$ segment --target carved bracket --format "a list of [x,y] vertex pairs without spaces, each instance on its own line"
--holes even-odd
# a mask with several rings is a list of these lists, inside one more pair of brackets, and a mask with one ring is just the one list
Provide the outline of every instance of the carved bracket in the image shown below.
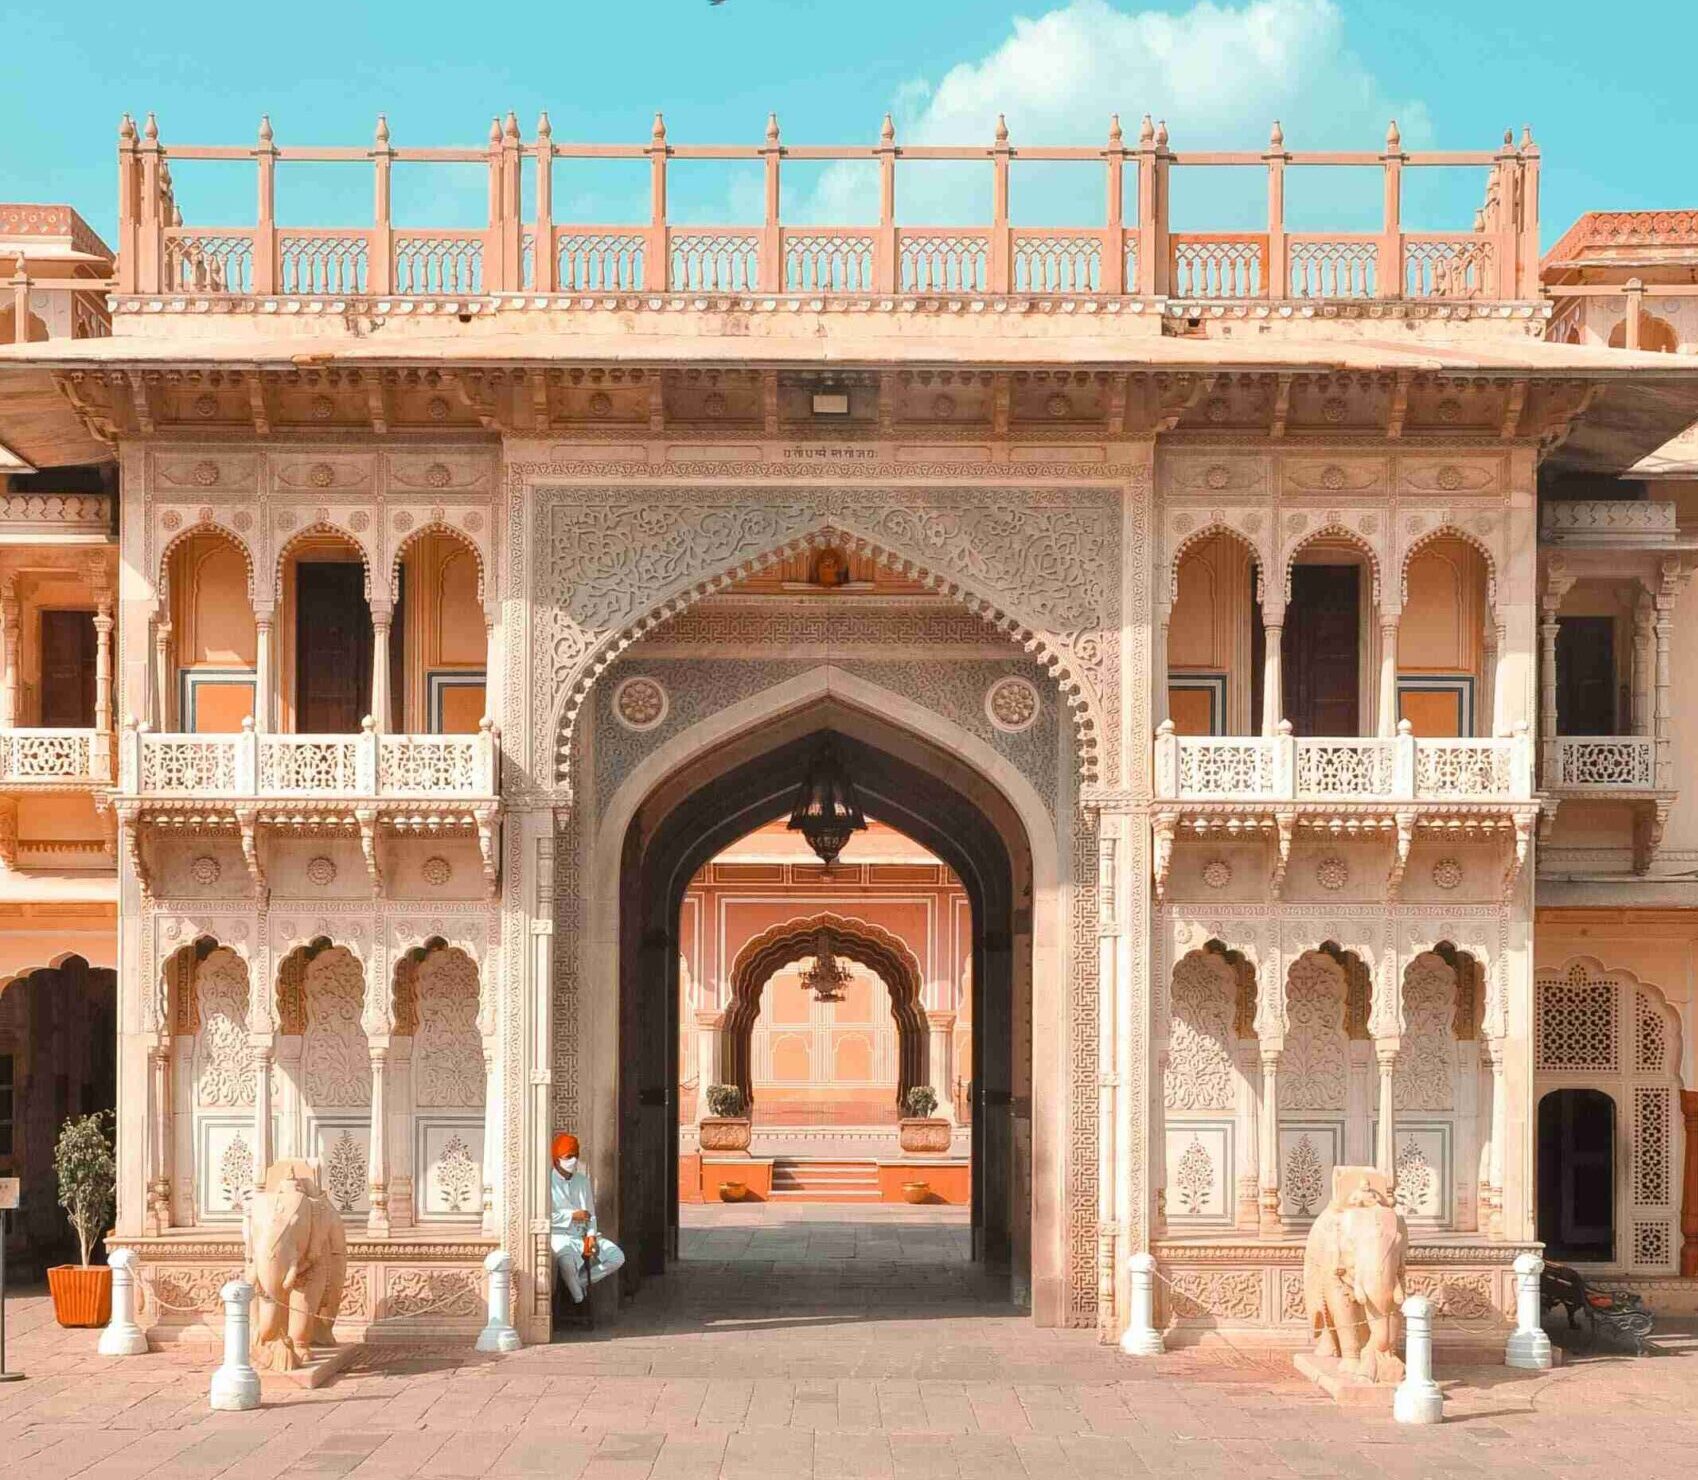
[[253,897],[263,902],[268,898],[268,886],[259,852],[258,833],[258,808],[240,807],[235,810],[235,816],[240,835],[243,858],[249,875]]
[[383,886],[383,877],[377,842],[377,811],[373,808],[356,808],[355,817],[359,832],[361,848],[374,898],[381,897]]
[[1530,855],[1536,826],[1542,826],[1538,814],[1520,813],[1514,819],[1514,843],[1510,861],[1504,877],[1503,895],[1507,904]]
[[1396,832],[1394,859],[1387,879],[1386,896],[1388,902],[1395,902],[1399,897],[1415,836],[1416,813],[1408,809],[1399,809],[1395,818]]
[[1289,809],[1275,812],[1276,831],[1276,854],[1270,878],[1270,892],[1273,899],[1280,899],[1289,862],[1297,824],[1297,814]]
[[1665,799],[1640,801],[1635,807],[1633,826],[1633,868],[1636,875],[1647,875],[1661,844],[1672,801]]
[[1154,899],[1158,904],[1164,901],[1173,858],[1176,826],[1176,820],[1171,816],[1163,816],[1154,820],[1153,827]]
[[475,813],[477,837],[488,897],[495,900],[499,892],[499,839],[497,835],[497,816],[494,808],[481,808]]

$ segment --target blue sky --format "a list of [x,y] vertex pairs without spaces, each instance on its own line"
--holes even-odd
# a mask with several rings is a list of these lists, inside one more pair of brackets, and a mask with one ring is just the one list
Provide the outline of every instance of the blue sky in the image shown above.
[[[557,140],[641,141],[659,107],[675,142],[759,143],[768,111],[778,112],[788,142],[873,142],[883,112],[895,111],[901,139],[939,143],[987,141],[1000,108],[1016,142],[1097,144],[1117,108],[1131,137],[1144,110],[1167,117],[1174,147],[1260,148],[1276,115],[1291,147],[1378,149],[1388,116],[1399,118],[1407,148],[1489,149],[1508,127],[1531,123],[1544,152],[1547,243],[1583,209],[1698,206],[1686,162],[1698,155],[1698,115],[1686,59],[1698,54],[1698,5],[1639,0],[1490,7],[1475,0],[1240,0],[1162,5],[1142,0],[744,0],[489,6],[412,2],[171,8],[12,0],[0,60],[0,200],[69,201],[110,237],[115,207],[115,134],[120,113],[156,110],[165,142],[247,143],[268,111],[279,143],[366,144],[383,110],[396,145],[481,144],[492,112],[516,109],[527,137],[545,107]],[[280,179],[280,218],[298,224],[362,224],[369,218],[370,178],[360,166],[308,172],[303,165]],[[641,219],[647,188],[638,169],[559,168],[556,218]],[[484,190],[477,169],[406,174],[397,181],[397,213],[414,224],[477,225]],[[1015,177],[1015,220],[1092,224],[1101,217],[1100,176],[1031,168]],[[674,214],[698,221],[746,220],[760,212],[755,170],[702,165],[673,176]],[[901,182],[899,213],[909,221],[977,220],[989,206],[985,174],[918,167]],[[1326,172],[1291,184],[1293,225],[1370,226],[1378,209],[1378,182]],[[872,177],[863,170],[794,167],[786,176],[786,217],[843,220],[863,215]],[[253,212],[251,171],[242,165],[179,170],[179,196],[190,224],[246,225]],[[1230,227],[1260,224],[1260,180],[1236,171],[1226,184],[1174,187],[1183,225]],[[1412,183],[1407,214],[1416,227],[1467,227],[1478,182],[1441,177]]]

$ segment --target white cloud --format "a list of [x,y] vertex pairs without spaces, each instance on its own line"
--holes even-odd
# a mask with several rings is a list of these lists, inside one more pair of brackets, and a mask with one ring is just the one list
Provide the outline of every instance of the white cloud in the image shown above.
[[[1106,138],[1110,114],[1120,113],[1128,145],[1135,144],[1142,114],[1167,119],[1173,149],[1261,149],[1276,118],[1283,123],[1287,149],[1381,149],[1388,120],[1397,117],[1406,147],[1421,146],[1431,137],[1429,116],[1419,100],[1394,100],[1347,46],[1343,15],[1334,0],[1250,0],[1236,7],[1203,0],[1181,13],[1126,9],[1104,0],[1074,0],[1035,18],[1016,17],[1006,40],[981,59],[956,64],[934,83],[920,78],[904,86],[892,103],[899,143],[956,145],[991,140],[998,114],[1004,114],[1014,144],[1089,145]],[[825,174],[806,211],[816,221],[868,220],[866,172],[845,166]],[[943,220],[981,219],[989,184],[941,169],[925,186],[929,205],[954,207]],[[1253,196],[1259,187],[1240,172],[1237,181]],[[1037,195],[1062,191],[1046,178]]]

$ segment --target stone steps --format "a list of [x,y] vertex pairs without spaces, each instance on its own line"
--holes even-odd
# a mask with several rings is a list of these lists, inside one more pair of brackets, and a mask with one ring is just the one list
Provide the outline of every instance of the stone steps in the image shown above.
[[771,1196],[773,1200],[828,1202],[878,1202],[880,1197],[877,1163],[872,1162],[811,1160],[779,1158],[773,1164]]

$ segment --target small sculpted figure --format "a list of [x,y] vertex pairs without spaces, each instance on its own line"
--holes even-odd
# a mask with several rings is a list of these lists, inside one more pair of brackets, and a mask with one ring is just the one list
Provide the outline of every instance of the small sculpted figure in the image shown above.
[[1396,1208],[1389,1179],[1375,1167],[1334,1167],[1331,1200],[1313,1224],[1306,1243],[1304,1266],[1305,1304],[1317,1355],[1338,1357],[1341,1369],[1378,1384],[1400,1381],[1405,1370],[1396,1352],[1408,1234],[1404,1215]]
[[313,1345],[335,1345],[331,1327],[341,1302],[346,1273],[346,1236],[341,1217],[319,1183],[314,1162],[290,1159],[277,1161],[267,1171],[262,1188],[251,1195],[244,1217],[245,1277],[253,1286],[251,1346],[254,1365],[280,1371],[292,1370],[310,1361]]
[[615,1243],[600,1234],[596,1218],[591,1180],[579,1163],[579,1138],[566,1132],[555,1135],[551,1150],[553,1166],[550,1179],[551,1205],[551,1246],[558,1270],[574,1303],[582,1303],[589,1287],[617,1271],[624,1264],[624,1255]]

